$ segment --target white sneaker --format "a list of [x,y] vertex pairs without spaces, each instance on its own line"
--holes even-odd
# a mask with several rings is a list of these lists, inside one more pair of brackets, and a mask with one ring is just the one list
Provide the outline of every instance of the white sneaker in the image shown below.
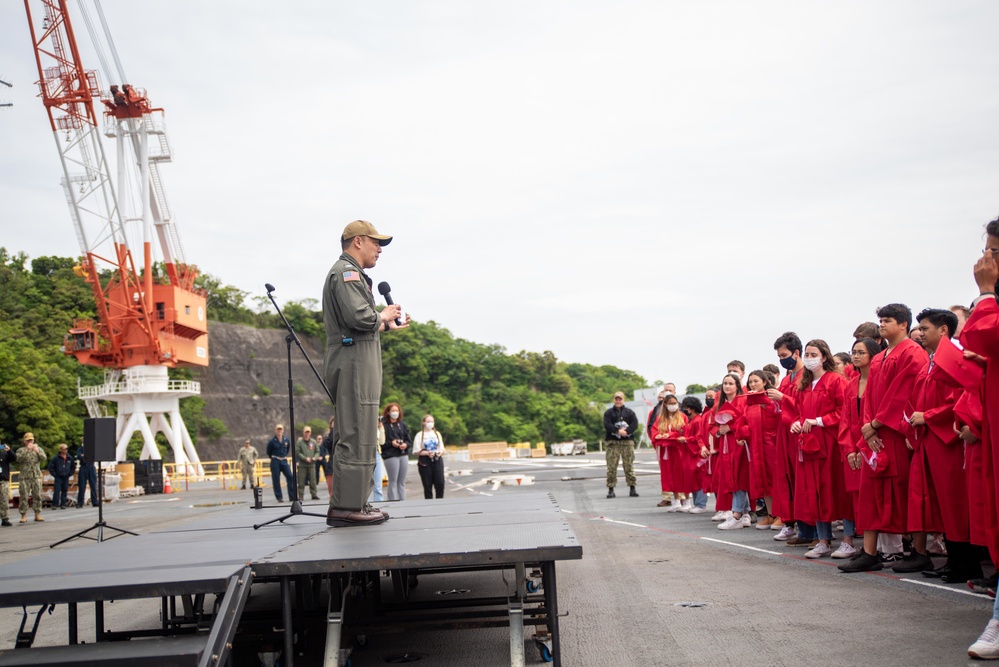
[[674,501],[672,504],[667,507],[666,512],[669,513],[675,513],[680,510],[679,509],[679,505]]
[[693,508],[693,504],[691,500],[688,499],[683,502],[677,510],[678,512],[687,513],[691,512]]
[[786,541],[796,536],[796,531],[793,527],[785,525],[772,539],[776,541]]
[[829,556],[832,552],[831,547],[821,542],[804,554],[806,558],[813,559]]
[[732,511],[719,511],[712,517],[711,521],[717,521],[722,522],[732,517]]
[[741,519],[736,519],[730,516],[723,522],[718,525],[718,529],[723,530],[728,530],[739,529],[745,527]]
[[993,619],[989,621],[985,629],[978,639],[969,647],[968,652],[969,656],[980,659],[999,659],[999,621]]
[[740,522],[742,527],[751,527],[752,523],[752,518],[750,513],[744,513],[738,521]]
[[705,513],[709,510],[705,509],[707,508],[694,506],[689,511],[690,514],[700,514]]
[[839,545],[839,546],[831,555],[832,558],[837,559],[844,559],[851,558],[858,552],[854,547],[844,542]]

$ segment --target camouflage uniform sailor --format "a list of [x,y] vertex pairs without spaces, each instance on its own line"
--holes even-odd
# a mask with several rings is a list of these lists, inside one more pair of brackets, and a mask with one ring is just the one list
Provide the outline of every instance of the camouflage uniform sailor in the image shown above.
[[31,505],[35,515],[34,520],[40,522],[45,521],[41,514],[42,506],[42,491],[41,487],[42,473],[47,457],[44,451],[36,445],[33,434],[29,432],[24,435],[24,446],[16,452],[16,460],[19,466],[19,501],[20,523],[27,523],[28,500],[31,496]]
[[15,458],[13,450],[5,444],[0,443],[0,525],[7,527],[12,525],[9,520],[9,497],[10,475],[10,464]]
[[341,237],[342,254],[329,271],[323,287],[323,309],[326,337],[324,364],[325,381],[334,398],[334,428],[332,432],[334,486],[326,523],[331,526],[366,525],[382,523],[388,518],[388,514],[367,504],[373,485],[378,417],[382,378],[381,352],[379,334],[381,330],[403,328],[408,325],[409,317],[401,326],[394,323],[402,314],[399,305],[388,306],[378,313],[371,289],[372,281],[363,271],[374,267],[383,247],[393,240],[391,236],[380,235],[371,223],[358,219],[346,226]]
[[250,443],[250,439],[244,441],[244,446],[239,449],[237,459],[242,475],[242,489],[246,490],[248,480],[251,488],[255,487],[255,481],[254,474],[256,461],[259,455],[257,450]]

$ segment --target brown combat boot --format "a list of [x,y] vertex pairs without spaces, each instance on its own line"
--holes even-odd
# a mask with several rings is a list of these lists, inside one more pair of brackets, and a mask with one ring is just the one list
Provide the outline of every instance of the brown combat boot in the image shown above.
[[22,514],[20,519],[19,523],[23,523],[22,524],[27,522],[27,518],[26,514]]
[[[35,511],[34,521],[39,522],[44,522],[45,520],[42,516],[42,515],[40,511]],[[25,518],[26,521],[26,515],[24,518]]]

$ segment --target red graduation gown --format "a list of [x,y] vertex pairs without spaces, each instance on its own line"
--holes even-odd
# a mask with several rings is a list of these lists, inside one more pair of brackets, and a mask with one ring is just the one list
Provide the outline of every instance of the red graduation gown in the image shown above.
[[772,509],[774,516],[780,517],[785,524],[791,524],[796,518],[793,499],[797,451],[791,440],[790,426],[793,421],[794,400],[798,375],[788,372],[782,379],[778,390],[785,396],[778,404],[781,414],[776,435],[776,462],[774,467],[775,473],[772,486]]
[[687,458],[684,443],[679,442],[678,438],[686,434],[687,420],[686,415],[679,413],[683,423],[679,430],[668,429],[664,432],[659,432],[659,424],[653,424],[652,429],[654,436],[653,441],[659,461],[661,480],[662,492],[686,493],[694,489],[688,489],[689,478],[684,471]]
[[[838,444],[839,424],[843,409],[844,377],[834,372],[825,372],[814,387],[810,385],[799,391],[795,403],[794,420],[802,422],[807,419],[821,418],[823,427],[814,426],[808,434],[791,434],[791,440],[797,447],[794,505],[796,519],[812,525],[819,521],[830,522],[841,517],[837,507],[834,489],[834,479],[842,469]],[[814,436],[813,443],[818,445],[817,451],[809,451],[804,445],[809,436]]]
[[855,470],[850,467],[847,457],[850,453],[859,452],[863,439],[861,434],[862,410],[859,397],[860,376],[858,375],[848,381],[844,390],[843,413],[840,424],[839,435],[839,449],[843,472],[842,485],[837,487],[836,492],[842,489],[842,494],[837,501],[842,517],[846,519],[855,520],[861,473],[860,469]]
[[[738,490],[749,491],[749,461],[745,447],[737,444],[737,435],[741,429],[745,408],[745,398],[740,395],[723,406],[716,406],[715,417],[709,427],[709,431],[713,436],[718,454],[714,473],[716,480],[716,493],[720,497],[724,494],[730,494]],[[721,425],[715,421],[718,414],[726,411],[734,413],[734,418],[727,424],[731,430],[725,435],[717,434]],[[729,498],[727,504],[732,504]]]
[[752,499],[761,498],[771,495],[774,479],[777,474],[777,457],[776,442],[777,432],[781,419],[780,409],[775,401],[769,400],[764,404],[747,406],[739,435],[740,439],[747,441],[749,450],[749,492]]
[[[926,352],[911,339],[905,339],[892,350],[879,353],[872,359],[867,386],[862,404],[864,424],[876,419],[882,426],[877,430],[883,445],[884,454],[880,454],[876,471],[865,463],[862,467],[856,524],[859,531],[873,530],[899,534],[907,531],[908,482],[909,478],[909,453],[903,433],[905,409],[914,387],[916,376],[927,361]],[[861,450],[866,459],[872,454],[865,442]]]
[[918,374],[908,412],[923,412],[926,425],[907,428],[907,437],[913,449],[910,471],[908,515],[908,530],[923,532],[945,532],[949,540],[967,542],[970,538],[968,520],[967,485],[964,469],[964,449],[961,441],[953,429],[954,419],[954,405],[958,391],[939,380],[940,372],[929,361]]
[[961,340],[964,347],[988,359],[983,380],[980,396],[983,410],[981,455],[983,475],[985,480],[985,529],[989,547],[994,560],[999,556],[999,509],[997,503],[999,479],[996,475],[996,461],[999,456],[999,305],[993,297],[980,300],[962,331]]
[[982,456],[982,428],[983,412],[979,392],[965,391],[954,404],[955,424],[959,429],[967,425],[978,440],[975,444],[964,444],[964,470],[966,479],[969,514],[970,543],[982,546],[988,546],[986,502],[986,481],[984,474]]
[[687,449],[689,453],[688,464],[688,471],[693,489],[697,490],[710,491],[710,481],[709,464],[710,458],[702,459],[700,455],[700,448],[708,446],[706,429],[706,415],[710,415],[710,411],[706,411],[690,420],[685,436]]

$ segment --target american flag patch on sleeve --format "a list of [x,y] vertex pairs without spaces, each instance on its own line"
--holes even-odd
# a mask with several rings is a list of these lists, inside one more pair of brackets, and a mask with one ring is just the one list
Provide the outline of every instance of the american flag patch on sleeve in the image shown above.
[[347,271],[342,274],[344,282],[359,281],[360,277],[359,273],[354,271]]

